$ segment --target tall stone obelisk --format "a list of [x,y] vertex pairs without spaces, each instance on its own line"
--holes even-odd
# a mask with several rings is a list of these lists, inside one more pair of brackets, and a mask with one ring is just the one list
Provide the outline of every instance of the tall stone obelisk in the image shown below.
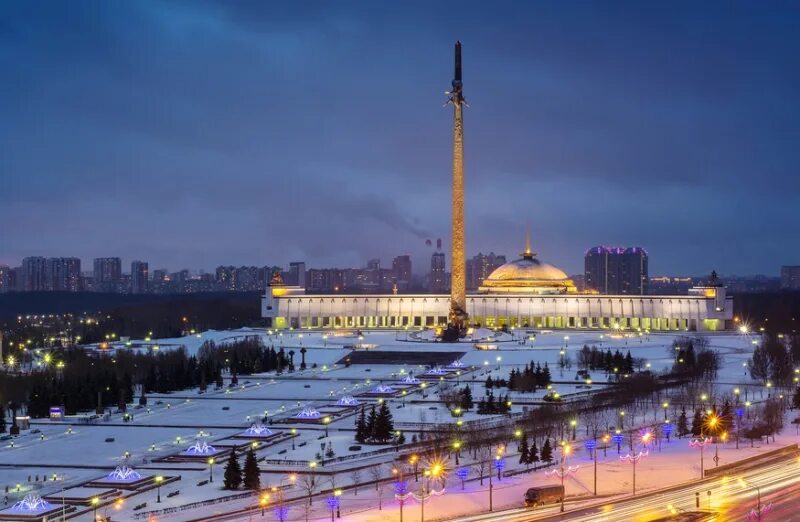
[[462,87],[461,44],[458,40],[455,44],[455,71],[451,90],[447,93],[449,102],[454,108],[453,147],[452,211],[451,289],[450,320],[450,326],[463,330],[467,321],[466,304],[466,265],[464,241],[464,182],[463,159],[463,116],[462,111],[464,103]]

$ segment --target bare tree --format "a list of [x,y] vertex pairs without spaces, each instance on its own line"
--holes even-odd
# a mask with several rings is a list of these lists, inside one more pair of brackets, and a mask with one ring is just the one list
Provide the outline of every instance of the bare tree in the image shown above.
[[361,470],[357,468],[351,471],[350,476],[354,490],[354,495],[358,496],[357,495],[358,491],[358,487],[360,483],[361,477]]
[[319,483],[319,479],[317,475],[313,473],[305,473],[300,478],[299,482],[302,488],[306,491],[308,498],[308,505],[312,505],[312,500],[313,494]]
[[374,482],[376,490],[378,494],[378,500],[379,510],[383,509],[382,508],[382,496],[384,485],[381,479],[383,478],[383,467],[381,464],[379,464],[372,466],[368,469],[371,480]]

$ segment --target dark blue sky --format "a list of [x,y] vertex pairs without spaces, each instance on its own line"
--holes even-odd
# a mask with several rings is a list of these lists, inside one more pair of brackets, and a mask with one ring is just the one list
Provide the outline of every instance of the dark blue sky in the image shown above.
[[212,268],[218,264],[281,264],[301,258],[311,266],[356,266],[377,255],[387,264],[395,254],[413,253],[418,271],[430,252],[424,239],[442,237],[448,245],[452,110],[442,107],[452,74],[452,43],[459,38],[464,44],[464,90],[469,104],[465,124],[468,253],[492,250],[512,255],[521,250],[526,223],[531,225],[535,251],[571,273],[582,271],[583,250],[595,244],[643,245],[651,255],[651,273],[777,273],[780,264],[800,263],[800,66],[800,5],[790,2],[661,2],[417,2],[12,2],[0,3],[0,263],[15,264],[30,255],[94,256],[149,259],[152,268]]

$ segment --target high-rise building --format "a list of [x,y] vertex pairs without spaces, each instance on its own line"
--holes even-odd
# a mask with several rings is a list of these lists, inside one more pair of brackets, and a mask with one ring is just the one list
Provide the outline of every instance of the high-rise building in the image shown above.
[[42,291],[47,290],[47,262],[45,258],[36,256],[37,257],[27,257],[22,260],[22,282],[21,289],[28,292],[35,291]]
[[60,258],[47,258],[45,264],[45,289],[52,291],[56,291],[77,292],[81,290],[81,262],[79,258],[69,257],[62,257]]
[[136,294],[140,294],[147,293],[148,290],[149,266],[147,262],[139,261],[132,261],[131,266],[131,293]]
[[644,295],[648,294],[649,283],[648,262],[648,254],[642,247],[631,247],[624,250],[622,257],[622,284],[621,293],[629,295]]
[[800,266],[797,265],[793,266],[781,266],[781,288],[791,290],[800,290]]
[[394,258],[392,265],[392,276],[399,289],[404,291],[407,290],[410,285],[412,276],[412,266],[411,257],[408,255],[402,255]]
[[12,270],[9,266],[5,265],[0,265],[0,293],[5,293],[14,290],[11,286],[11,277]]
[[118,292],[120,289],[120,283],[122,275],[121,260],[119,257],[110,257],[106,258],[95,258],[93,263],[94,287],[95,291],[104,292]]
[[482,283],[493,271],[506,263],[506,257],[503,255],[497,255],[491,252],[487,255],[479,253],[475,256],[467,260],[466,269],[467,285],[467,289],[472,290],[476,290]]
[[647,294],[649,281],[648,270],[648,256],[646,251],[640,247],[633,247],[629,248],[598,246],[588,250],[585,255],[585,288],[604,294],[617,294],[640,295]]
[[283,274],[285,284],[295,286],[306,287],[306,267],[305,262],[289,262],[289,270]]
[[429,288],[432,293],[444,293],[446,290],[446,270],[445,254],[442,252],[436,252],[432,254],[431,261],[431,266]]

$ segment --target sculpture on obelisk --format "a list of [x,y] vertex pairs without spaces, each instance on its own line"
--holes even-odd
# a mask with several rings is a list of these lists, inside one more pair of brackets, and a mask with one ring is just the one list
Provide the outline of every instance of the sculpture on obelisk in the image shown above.
[[463,334],[468,316],[466,310],[466,262],[464,242],[464,183],[463,160],[463,119],[462,110],[465,103],[462,88],[461,43],[457,41],[455,45],[455,72],[451,91],[447,92],[449,102],[454,108],[453,151],[452,209],[451,291],[451,298],[449,318],[449,330],[457,330]]

